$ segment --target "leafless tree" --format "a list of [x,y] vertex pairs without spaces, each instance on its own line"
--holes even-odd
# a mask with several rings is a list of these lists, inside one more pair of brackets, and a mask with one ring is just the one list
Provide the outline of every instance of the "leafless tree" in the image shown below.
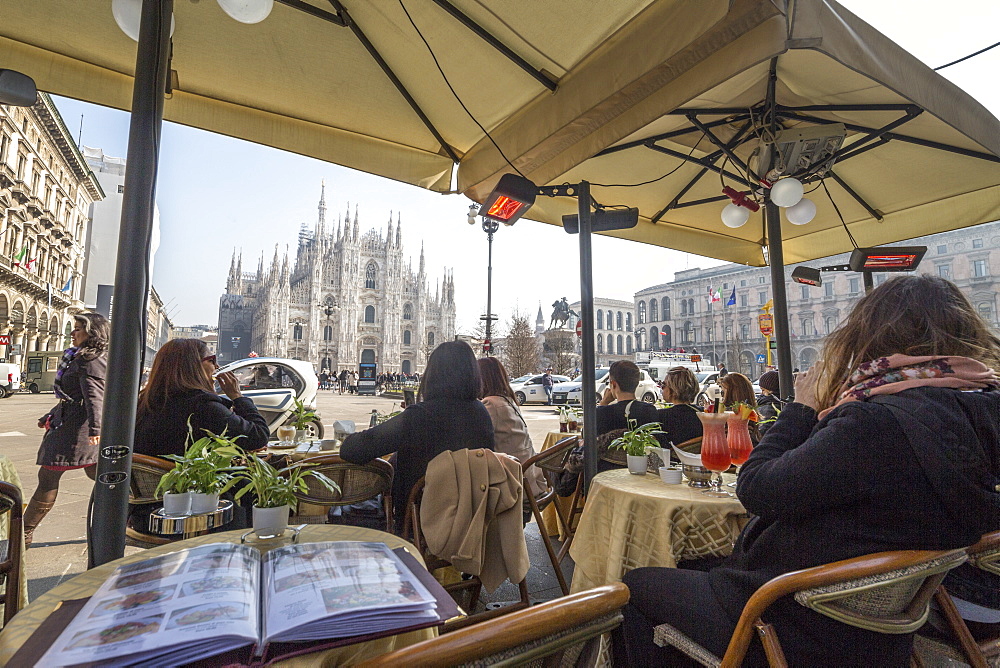
[[548,365],[552,367],[555,374],[564,375],[571,375],[578,365],[578,357],[575,352],[574,347],[574,343],[570,337],[557,337],[547,341],[545,353],[548,361]]
[[[502,347],[496,352],[511,378],[516,378],[524,374],[537,372],[540,366],[539,347],[534,331],[527,314],[515,310],[507,324],[507,333],[502,342]],[[495,340],[500,337],[493,336]]]

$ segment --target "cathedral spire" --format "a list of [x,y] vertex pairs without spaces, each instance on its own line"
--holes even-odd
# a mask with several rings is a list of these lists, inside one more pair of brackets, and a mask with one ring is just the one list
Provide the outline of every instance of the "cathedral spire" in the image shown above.
[[356,202],[352,231],[352,240],[357,241],[359,237],[359,229],[358,210],[358,206]]
[[321,180],[321,195],[318,206],[318,217],[316,227],[316,231],[315,238],[319,244],[325,236],[326,202],[325,204],[325,180]]
[[386,246],[391,248],[393,241],[393,230],[392,211],[390,211],[386,239]]
[[544,326],[545,322],[541,305],[540,301],[538,311],[536,318],[535,329],[536,334],[540,334],[544,332],[545,327]]
[[423,240],[421,243],[421,250],[419,262],[419,275],[422,276],[425,274],[425,266],[424,247]]
[[401,225],[400,212],[397,212],[397,220],[396,235],[395,244],[397,248],[401,248]]

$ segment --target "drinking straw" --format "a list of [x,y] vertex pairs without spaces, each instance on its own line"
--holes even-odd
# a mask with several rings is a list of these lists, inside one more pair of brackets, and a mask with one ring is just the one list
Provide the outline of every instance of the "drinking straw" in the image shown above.
[[712,412],[715,414],[718,414],[720,406],[720,398],[716,398],[714,401],[713,410]]

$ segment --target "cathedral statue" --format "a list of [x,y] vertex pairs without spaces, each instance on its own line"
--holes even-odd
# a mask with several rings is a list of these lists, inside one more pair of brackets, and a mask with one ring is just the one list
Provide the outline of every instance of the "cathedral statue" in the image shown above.
[[557,300],[552,304],[553,308],[549,328],[561,328],[565,327],[568,320],[572,317],[580,317],[577,313],[571,309],[566,298],[564,296],[561,300]]
[[252,350],[261,355],[312,361],[316,372],[338,373],[342,370],[357,370],[358,362],[376,362],[381,373],[421,373],[434,346],[455,337],[455,279],[449,270],[436,283],[426,275],[423,247],[417,269],[403,251],[401,216],[390,217],[386,231],[372,229],[360,234],[357,209],[327,228],[324,184],[321,191],[317,221],[312,231],[303,224],[292,260],[287,251],[280,258],[277,246],[271,263],[266,265],[262,256],[255,272],[244,271],[241,257],[234,254],[225,291],[220,300],[219,341],[234,341],[234,347],[219,347],[220,364],[247,357]]

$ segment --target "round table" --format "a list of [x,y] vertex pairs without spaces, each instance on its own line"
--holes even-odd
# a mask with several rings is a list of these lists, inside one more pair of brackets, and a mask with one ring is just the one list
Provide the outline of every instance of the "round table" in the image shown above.
[[[556,507],[557,505],[564,516],[569,516],[572,505],[572,495],[567,497],[557,496],[552,504],[547,505],[542,512],[544,528],[548,535],[553,537],[558,536],[560,541],[565,541],[567,537],[558,518]],[[549,432],[544,440],[541,451],[545,451],[567,437],[580,436],[580,432]]]
[[[631,475],[625,468],[601,473],[594,477],[570,552],[575,564],[571,592],[576,592],[620,581],[623,574],[635,568],[647,566],[676,567],[678,561],[730,554],[733,542],[747,519],[746,511],[737,498],[714,498],[683,484],[667,485],[653,474]],[[735,477],[724,473],[725,482],[732,481]]]
[[[89,570],[51,589],[18,613],[0,633],[0,665],[7,665],[11,657],[33,632],[62,601],[82,598],[92,595],[117,567],[181,549],[219,542],[239,543],[245,529],[200,536],[143,551]],[[309,667],[349,665],[435,637],[438,633],[434,627],[295,657],[273,665]],[[307,525],[300,532],[298,542],[349,541],[382,542],[392,549],[403,547],[419,561],[424,563],[417,550],[408,542],[386,532],[349,526],[327,525]],[[286,541],[253,542],[253,546],[263,551],[290,544]]]

